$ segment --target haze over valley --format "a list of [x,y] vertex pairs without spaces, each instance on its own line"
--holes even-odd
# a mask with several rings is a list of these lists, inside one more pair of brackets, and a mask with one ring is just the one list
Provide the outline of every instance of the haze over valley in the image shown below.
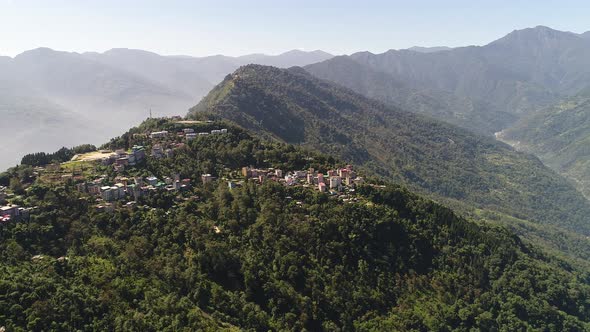
[[329,59],[331,55],[322,51],[306,52],[295,50],[274,56],[255,54],[240,57],[214,56],[202,58],[171,56],[163,56],[142,50],[115,49],[102,53],[79,53],[61,52],[46,48],[39,48],[20,54],[13,58],[5,57],[0,58],[0,115],[5,120],[0,123],[2,138],[0,169],[16,165],[24,154],[41,151],[52,151],[64,146],[72,146],[85,143],[99,144],[109,138],[117,135],[130,126],[138,124],[150,116],[160,116],[183,115],[225,76],[244,64],[257,63],[282,67],[301,66]]

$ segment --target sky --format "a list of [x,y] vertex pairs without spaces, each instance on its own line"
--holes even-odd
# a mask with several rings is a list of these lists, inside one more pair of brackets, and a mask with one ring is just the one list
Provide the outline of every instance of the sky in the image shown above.
[[406,1],[392,0],[314,0],[167,0],[0,0],[0,55],[14,56],[26,50],[43,47],[66,51],[103,51],[118,47],[142,49],[168,55],[183,55],[202,56],[220,54],[236,56],[253,53],[278,54],[292,49],[313,50],[320,49],[335,54],[348,54],[360,51],[383,52],[389,49],[399,49],[414,46],[447,46],[484,45],[516,29],[544,25],[560,30],[579,32],[590,30],[590,1],[584,0],[509,0],[411,0]]

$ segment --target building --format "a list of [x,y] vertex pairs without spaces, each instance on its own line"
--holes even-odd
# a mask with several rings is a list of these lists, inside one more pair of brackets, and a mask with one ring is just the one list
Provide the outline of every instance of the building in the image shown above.
[[110,201],[114,200],[114,192],[113,192],[111,187],[109,186],[104,186],[102,187],[101,188],[101,195],[102,199],[106,201]]
[[345,177],[343,183],[347,186],[351,186],[353,183],[353,181],[351,177]]
[[167,136],[168,135],[168,131],[160,131],[156,132],[152,132],[150,135],[151,140],[152,139],[157,138],[163,138]]
[[98,205],[96,206],[96,210],[99,212],[104,212],[113,213],[114,211],[114,206],[110,203],[105,203],[107,204]]
[[220,128],[220,133],[224,134],[228,132],[229,131],[225,128],[221,129]]
[[299,171],[294,171],[294,176],[297,178],[303,178],[305,177],[307,173],[305,171],[301,171],[297,170]]
[[320,182],[318,185],[318,190],[321,192],[326,192],[326,184],[324,182]]
[[189,141],[195,139],[197,135],[196,133],[187,133],[185,136],[187,141]]
[[120,192],[118,187],[117,186],[114,186],[110,187],[112,198],[112,200],[117,200],[121,198],[120,196]]
[[161,145],[160,144],[156,144],[152,146],[151,156],[155,158],[162,158],[164,155],[164,151]]
[[203,184],[209,183],[213,181],[213,176],[210,174],[203,174],[201,177]]
[[130,184],[132,185],[128,185],[127,192],[134,197],[134,200],[138,200],[142,195],[142,193],[141,186],[134,184]]
[[134,156],[135,160],[136,163],[141,162],[145,157],[145,147],[136,145],[132,147],[132,155]]
[[289,174],[285,176],[285,181],[286,185],[294,185],[296,181],[296,179],[292,176],[294,175]]
[[342,178],[350,177],[350,173],[348,169],[344,168],[345,169],[339,169],[338,171],[338,175]]
[[128,160],[128,165],[132,166],[136,165],[136,158],[134,154],[130,154],[127,156]]
[[87,183],[86,185],[86,189],[89,194],[96,195],[100,194],[100,187],[98,184],[94,183]]
[[146,180],[148,184],[153,186],[157,185],[158,181],[158,179],[154,176],[149,176],[151,177],[147,177]]
[[194,133],[194,129],[190,128],[186,128],[184,129],[183,130],[184,134],[192,134]]
[[0,217],[5,217],[3,218],[9,217],[9,219],[13,219],[19,216],[20,216],[20,212],[19,208],[21,208],[17,205],[6,205],[8,206],[4,206],[0,207]]
[[122,183],[118,183],[113,187],[116,187],[118,192],[117,195],[119,200],[125,197],[126,193],[126,185]]
[[115,164],[121,166],[121,165],[125,166],[129,165],[129,156],[128,158],[126,154],[124,157],[119,157],[121,158],[116,159]]
[[319,173],[317,177],[318,181],[318,183],[324,183],[325,181],[324,182],[324,177],[322,173]]
[[340,188],[342,182],[340,176],[331,176],[329,180],[329,185],[330,189]]
[[253,170],[249,167],[242,167],[242,176],[249,178],[253,176],[252,171]]

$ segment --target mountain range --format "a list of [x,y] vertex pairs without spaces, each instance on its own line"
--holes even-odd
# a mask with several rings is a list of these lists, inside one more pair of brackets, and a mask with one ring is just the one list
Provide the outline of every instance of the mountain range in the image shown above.
[[488,137],[475,134],[461,128],[379,103],[343,87],[316,78],[301,68],[282,69],[258,65],[247,65],[230,75],[190,111],[190,116],[197,118],[210,116],[228,120],[260,135],[288,143],[302,145],[366,167],[375,174],[387,179],[403,183],[417,190],[434,194],[438,197],[463,202],[484,210],[490,210],[514,217],[555,225],[584,234],[590,234],[590,203],[564,179],[546,167],[536,157],[517,152],[509,146]]
[[391,50],[381,54],[361,52],[350,55],[346,58],[357,63],[352,67],[353,75],[346,71],[350,65],[343,66],[339,57],[320,63],[311,65],[306,68],[318,77],[334,81],[366,95],[397,106],[406,106],[408,97],[399,99],[398,95],[415,95],[436,96],[442,94],[448,96],[437,103],[427,101],[414,103],[410,108],[443,120],[489,135],[506,128],[519,119],[553,103],[563,97],[575,94],[587,87],[590,77],[590,41],[585,34],[558,31],[542,26],[514,31],[504,37],[483,46],[460,47],[437,52],[417,52],[409,50]]
[[[443,121],[491,138],[495,132],[509,143],[519,140],[517,147],[536,154],[553,169],[569,178],[578,189],[587,194],[586,183],[590,182],[583,168],[585,155],[582,135],[574,135],[567,143],[576,146],[563,156],[560,151],[564,147],[554,144],[545,144],[543,149],[533,147],[533,143],[523,135],[551,115],[551,111],[585,89],[590,77],[590,33],[576,34],[540,26],[516,31],[484,46],[423,48],[419,47],[376,54],[361,52],[346,56],[334,56],[321,51],[305,52],[295,50],[274,56],[255,54],[239,57],[230,57],[221,55],[199,58],[183,56],[164,56],[141,50],[115,49],[102,53],[77,53],[59,52],[44,48],[29,51],[12,58],[0,57],[0,114],[5,120],[0,125],[3,135],[1,168],[13,165],[27,152],[56,149],[62,145],[71,146],[87,142],[96,143],[153,114],[159,116],[182,114],[199,100],[228,74],[245,64],[254,63],[283,67],[300,66],[316,77],[336,83],[360,94],[384,103],[380,108],[398,110],[405,118],[407,111],[420,114],[419,121],[430,119]],[[432,192],[442,192],[436,183],[443,183],[442,176],[428,178],[411,170],[398,174],[387,167],[375,166],[380,174],[393,175],[399,179],[417,177],[413,183]],[[306,126],[296,116],[282,134],[296,135],[285,140],[305,142],[303,130],[293,130],[297,126]],[[352,156],[362,155],[365,147],[353,147]],[[379,162],[396,157],[373,153]],[[338,142],[345,134],[329,138]],[[443,168],[432,166],[438,172],[444,173]],[[561,128],[560,139],[568,128]],[[466,144],[461,153],[469,150]],[[279,121],[268,118],[261,121]],[[458,195],[445,192],[445,196]],[[289,110],[276,110],[285,113]]]

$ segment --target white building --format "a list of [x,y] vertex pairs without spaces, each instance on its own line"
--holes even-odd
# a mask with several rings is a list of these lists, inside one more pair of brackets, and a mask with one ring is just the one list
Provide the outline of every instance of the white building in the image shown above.
[[168,135],[168,131],[160,131],[156,132],[153,132],[150,134],[150,138],[154,139],[155,138],[162,138],[167,136]]

